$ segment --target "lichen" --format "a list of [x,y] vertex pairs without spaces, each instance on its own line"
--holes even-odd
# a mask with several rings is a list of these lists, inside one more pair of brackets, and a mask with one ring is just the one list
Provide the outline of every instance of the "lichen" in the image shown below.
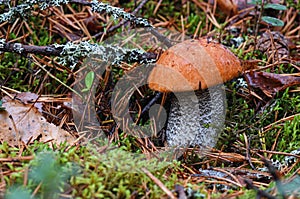
[[21,54],[23,52],[24,48],[23,48],[21,43],[15,43],[13,46],[13,50],[18,53]]
[[64,4],[68,4],[69,2],[69,0],[46,0],[48,1],[42,0],[25,0],[24,3],[25,4],[29,5],[31,7],[36,4],[38,4],[39,8],[42,10],[44,10],[50,7],[54,7],[63,5]]
[[0,48],[4,49],[2,48],[4,48],[6,44],[6,40],[4,39],[0,39]]
[[[3,49],[4,48],[6,44],[6,40],[4,39],[0,39],[0,49]],[[0,54],[4,53],[2,52],[4,51],[0,51]]]
[[[290,154],[294,154],[292,156],[285,156],[284,160],[280,161],[276,159],[271,159],[271,161],[270,163],[274,166],[276,170],[281,171],[286,168],[291,166],[297,162],[297,157],[293,156],[294,155],[298,155],[300,154],[300,149],[298,149],[291,151]],[[269,171],[268,167],[263,167],[259,168],[256,168],[260,171],[267,172]]]
[[12,22],[17,17],[15,16],[27,17],[30,11],[31,7],[29,4],[21,4],[11,8],[10,7],[9,11],[2,14],[0,14],[0,23],[2,23],[6,21]]
[[248,88],[248,85],[246,81],[242,78],[238,78],[237,80],[236,87],[239,88]]
[[[29,15],[31,10],[33,10],[34,5],[38,5],[41,10],[44,10],[50,7],[55,7],[60,6],[64,4],[67,4],[71,1],[67,0],[32,0],[34,1],[29,0],[25,0],[22,4],[20,4],[15,7],[13,7],[9,8],[9,11],[4,13],[0,14],[0,23],[1,23],[6,21],[13,22],[17,16],[20,16],[25,18]],[[151,25],[146,19],[137,17],[131,14],[126,12],[121,8],[115,7],[108,4],[103,3],[96,0],[94,0],[90,3],[91,7],[91,11],[101,13],[103,12],[107,12],[105,13],[110,14],[116,19],[122,17],[123,19],[131,21],[133,23],[147,27],[152,27]],[[5,2],[1,2],[2,5]]]
[[0,0],[0,5],[2,5],[6,3],[9,3],[10,0]]
[[[82,57],[86,57],[92,55],[96,55],[104,61],[110,62],[113,64],[118,64],[122,61],[126,60],[130,62],[140,61],[142,56],[144,52],[138,49],[126,49],[116,46],[108,45],[104,47],[96,44],[91,44],[88,42],[82,42],[78,44],[69,42],[64,45],[57,44],[53,45],[57,48],[62,48],[61,57],[57,58],[59,63],[65,65],[70,64],[73,69],[75,66]],[[39,8],[42,10],[46,9],[52,6],[58,6],[69,3],[69,0],[51,0],[47,1],[43,0],[24,0],[23,3],[9,9],[9,11],[2,14],[0,14],[0,23],[7,21],[12,22],[14,21],[16,17],[22,17],[26,18],[30,13],[34,5],[38,4]],[[123,9],[119,8],[94,0],[90,3],[92,11],[100,13],[105,12],[112,15],[116,19],[121,17],[126,20],[128,20],[138,25],[142,25],[146,27],[152,27],[150,23],[145,19],[136,17],[133,15],[124,11]],[[15,44],[14,51],[20,53],[24,50],[19,44]],[[141,63],[151,63],[155,60],[143,58]]]
[[63,64],[61,65],[66,65],[70,64],[70,68],[74,68],[80,59],[84,57],[96,56],[103,61],[111,63],[113,65],[118,65],[122,61],[134,62],[138,61],[145,62],[149,63],[155,61],[151,59],[146,59],[146,58],[141,61],[139,57],[143,57],[144,51],[137,49],[129,49],[123,48],[119,46],[107,45],[105,46],[96,44],[92,44],[86,41],[76,44],[72,42],[68,42],[64,45],[60,44],[54,44],[54,47],[57,48],[62,49],[61,53],[59,58],[58,56],[58,63]]
[[111,5],[100,2],[96,1],[98,0],[93,0],[91,3],[91,9],[94,13],[95,12],[101,13],[105,11],[107,14],[111,14],[114,18],[115,19],[122,17],[123,19],[128,20],[138,25],[141,25],[145,27],[152,27],[150,23],[145,19],[136,17],[133,15],[124,11],[123,9],[111,6]]

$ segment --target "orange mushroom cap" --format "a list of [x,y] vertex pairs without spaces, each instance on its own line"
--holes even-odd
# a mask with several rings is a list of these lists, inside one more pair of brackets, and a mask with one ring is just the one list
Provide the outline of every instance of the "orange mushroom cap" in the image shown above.
[[237,57],[222,45],[214,42],[210,42],[206,39],[201,39],[197,40],[187,40],[171,47],[162,54],[148,77],[148,84],[151,89],[162,92],[180,92],[203,89],[223,83],[237,77],[246,70]]

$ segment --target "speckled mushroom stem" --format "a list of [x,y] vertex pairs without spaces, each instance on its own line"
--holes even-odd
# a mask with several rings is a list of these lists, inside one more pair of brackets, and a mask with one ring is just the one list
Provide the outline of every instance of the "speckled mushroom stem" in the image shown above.
[[217,141],[219,135],[223,128],[225,116],[225,110],[224,89],[220,86],[216,86],[202,91],[175,93],[171,98],[171,104],[169,116],[167,124],[166,135],[166,141],[168,146],[181,146],[188,147],[193,146],[198,146],[202,149],[209,147],[214,147]]

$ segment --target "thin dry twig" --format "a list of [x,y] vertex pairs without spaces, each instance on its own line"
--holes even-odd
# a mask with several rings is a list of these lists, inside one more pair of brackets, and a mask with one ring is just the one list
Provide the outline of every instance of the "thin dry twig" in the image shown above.
[[149,171],[145,168],[142,168],[142,171],[150,178],[154,181],[154,183],[158,185],[171,199],[176,199],[176,198],[172,192],[157,178]]

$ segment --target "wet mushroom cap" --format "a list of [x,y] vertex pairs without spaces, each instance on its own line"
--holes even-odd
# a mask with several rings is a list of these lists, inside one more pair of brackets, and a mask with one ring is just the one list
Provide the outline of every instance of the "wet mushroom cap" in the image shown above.
[[[148,81],[149,87],[153,90],[164,92],[181,92],[194,90],[205,89],[225,82],[237,77],[246,70],[236,56],[222,45],[217,43],[210,42],[206,39],[200,39],[198,40],[187,40],[171,47],[162,54],[156,64],[149,76]],[[189,83],[184,85],[179,79],[179,75]]]

